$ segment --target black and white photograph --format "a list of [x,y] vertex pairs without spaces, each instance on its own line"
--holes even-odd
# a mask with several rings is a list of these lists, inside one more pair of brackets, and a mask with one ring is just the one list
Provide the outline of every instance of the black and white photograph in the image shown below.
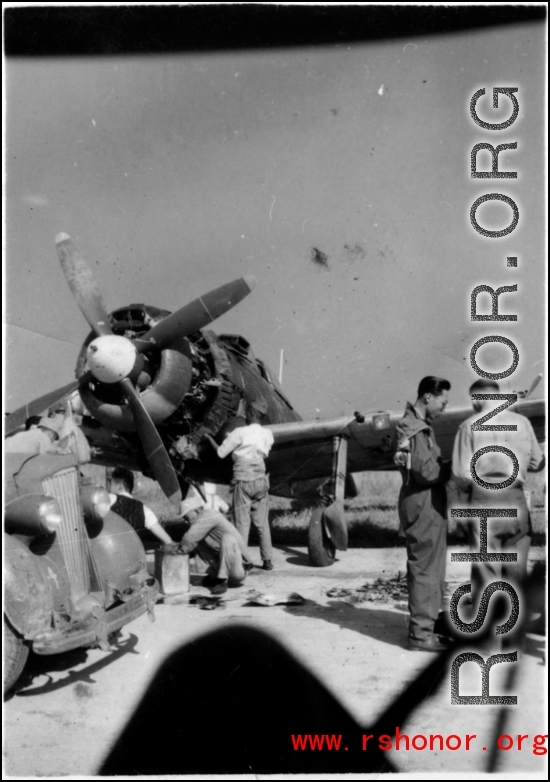
[[3,4],[3,168],[4,633],[3,779],[126,777],[398,776],[402,777],[547,779],[548,714],[546,661],[547,7],[544,3],[502,4],[51,3]]

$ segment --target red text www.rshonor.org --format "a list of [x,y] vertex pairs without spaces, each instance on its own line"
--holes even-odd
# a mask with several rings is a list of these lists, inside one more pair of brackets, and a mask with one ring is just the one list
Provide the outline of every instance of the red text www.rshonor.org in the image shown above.
[[[384,751],[397,750],[413,750],[420,751],[424,750],[441,751],[445,749],[453,751],[479,749],[483,751],[488,750],[486,746],[480,747],[479,742],[475,742],[477,734],[467,734],[463,736],[452,734],[445,736],[438,734],[418,734],[411,737],[403,733],[396,726],[394,739],[388,734],[382,734],[378,736],[362,734],[361,739],[361,749],[365,751],[377,745],[380,750]],[[338,751],[347,751],[348,747],[342,734],[290,734],[293,751],[317,751],[321,750]],[[541,756],[547,754],[546,742],[548,734],[537,734],[530,739],[529,734],[518,734],[514,736],[503,734],[496,739],[497,748],[504,751],[514,750],[519,751],[531,750],[532,754]]]

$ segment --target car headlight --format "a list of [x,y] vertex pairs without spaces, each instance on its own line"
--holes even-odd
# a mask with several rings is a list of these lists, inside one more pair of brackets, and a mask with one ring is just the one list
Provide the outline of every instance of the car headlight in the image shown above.
[[109,493],[101,487],[97,486],[83,486],[81,492],[81,499],[85,515],[88,520],[98,520],[104,518],[110,510],[110,500]]
[[54,533],[62,523],[62,514],[61,509],[56,499],[47,495],[29,494],[17,498],[6,505],[5,512],[6,531],[11,534],[19,534],[36,536]]

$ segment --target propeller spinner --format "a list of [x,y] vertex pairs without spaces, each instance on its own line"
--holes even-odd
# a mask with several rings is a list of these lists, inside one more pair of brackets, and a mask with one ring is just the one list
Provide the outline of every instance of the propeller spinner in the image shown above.
[[94,377],[98,380],[105,383],[114,383],[122,380],[130,375],[136,363],[137,353],[133,343],[125,337],[113,335],[104,335],[94,339],[87,348],[87,364]]

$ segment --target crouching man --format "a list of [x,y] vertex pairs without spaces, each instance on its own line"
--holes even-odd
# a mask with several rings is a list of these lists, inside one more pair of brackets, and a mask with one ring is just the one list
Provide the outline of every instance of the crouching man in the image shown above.
[[162,542],[164,551],[170,551],[177,546],[169,535],[162,527],[155,513],[146,505],[132,496],[134,489],[134,476],[132,471],[119,465],[113,471],[110,481],[110,496],[111,509],[129,523],[136,532],[140,533],[146,530],[151,533]]
[[194,497],[182,501],[180,514],[189,526],[181,541],[179,548],[183,553],[189,553],[196,549],[201,558],[210,564],[203,585],[210,587],[213,594],[222,594],[227,591],[228,586],[241,586],[246,576],[246,572],[251,566],[246,554],[246,550],[242,537],[235,527],[217,510],[205,508],[202,498]]

